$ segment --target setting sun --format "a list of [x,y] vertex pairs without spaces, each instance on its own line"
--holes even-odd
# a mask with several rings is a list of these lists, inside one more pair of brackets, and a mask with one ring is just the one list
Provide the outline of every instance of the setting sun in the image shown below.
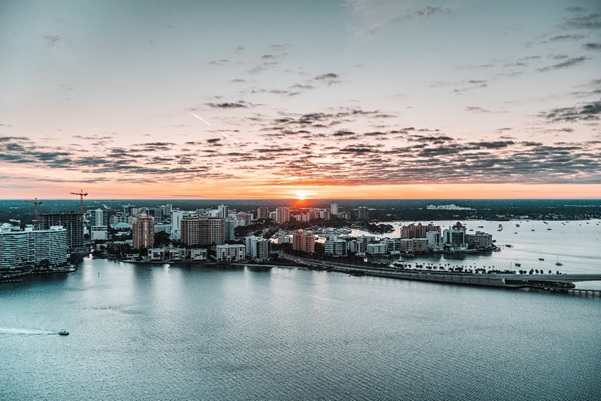
[[309,198],[313,195],[315,195],[315,193],[310,191],[302,190],[298,190],[294,192],[295,196],[296,199],[301,200],[305,200]]

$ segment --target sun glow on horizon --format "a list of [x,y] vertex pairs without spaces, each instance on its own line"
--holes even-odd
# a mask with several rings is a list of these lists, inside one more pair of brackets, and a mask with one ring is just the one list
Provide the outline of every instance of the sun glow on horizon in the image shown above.
[[295,198],[298,200],[306,200],[316,194],[313,192],[305,190],[297,190],[295,191],[294,192]]

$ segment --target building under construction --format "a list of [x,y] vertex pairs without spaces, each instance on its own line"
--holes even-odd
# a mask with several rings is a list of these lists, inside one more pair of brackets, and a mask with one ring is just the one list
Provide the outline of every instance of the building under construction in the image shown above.
[[53,226],[63,226],[67,231],[67,245],[71,251],[84,247],[84,234],[83,217],[82,213],[70,212],[68,213],[41,213],[39,216],[39,228],[42,230],[46,230]]

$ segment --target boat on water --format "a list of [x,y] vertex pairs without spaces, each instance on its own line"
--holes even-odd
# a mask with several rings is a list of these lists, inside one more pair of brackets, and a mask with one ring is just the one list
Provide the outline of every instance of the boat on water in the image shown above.
[[63,329],[57,333],[62,336],[66,336],[69,335],[69,332]]

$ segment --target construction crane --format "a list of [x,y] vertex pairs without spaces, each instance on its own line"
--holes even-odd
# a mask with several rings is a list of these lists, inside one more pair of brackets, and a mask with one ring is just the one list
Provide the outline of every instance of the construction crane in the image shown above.
[[28,200],[24,200],[25,203],[33,204],[34,206],[34,218],[33,223],[35,231],[36,230],[38,229],[38,221],[39,223],[38,216],[38,206],[42,204],[43,203],[42,201],[38,201],[36,197],[34,201]]
[[83,198],[88,195],[88,193],[84,193],[83,190],[80,190],[80,193],[76,193],[72,192],[69,194],[80,196],[80,212],[83,217]]

